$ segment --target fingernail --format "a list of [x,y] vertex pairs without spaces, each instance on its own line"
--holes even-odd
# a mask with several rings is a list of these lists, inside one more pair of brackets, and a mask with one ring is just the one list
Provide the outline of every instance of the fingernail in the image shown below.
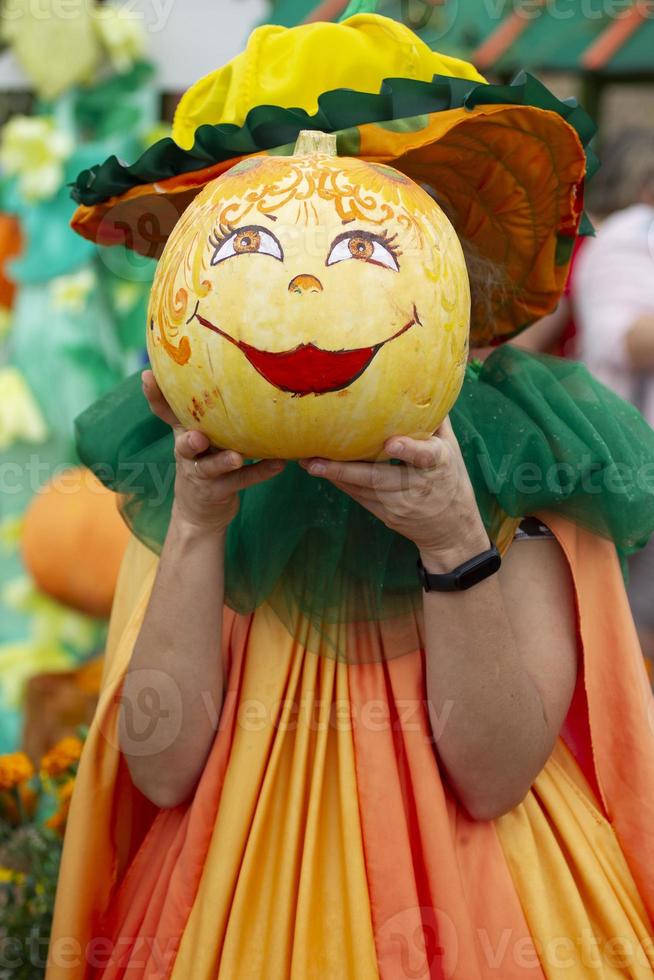
[[311,474],[319,476],[326,474],[326,467],[323,463],[319,462],[313,462],[309,464],[308,470]]
[[404,446],[401,440],[392,440],[388,445],[387,449],[390,454],[396,454],[401,452]]
[[204,437],[200,433],[194,432],[190,434],[190,441],[192,448],[196,449],[200,449],[204,443]]
[[229,452],[226,457],[226,462],[228,466],[232,467],[236,467],[239,462],[238,458],[236,454]]

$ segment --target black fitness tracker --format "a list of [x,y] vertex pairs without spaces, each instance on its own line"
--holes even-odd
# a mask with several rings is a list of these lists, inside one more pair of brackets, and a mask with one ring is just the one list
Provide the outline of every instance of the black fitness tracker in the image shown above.
[[466,590],[498,571],[501,565],[501,557],[495,545],[489,549],[463,563],[448,573],[433,574],[427,571],[419,557],[417,561],[418,574],[422,585],[425,591],[449,592]]

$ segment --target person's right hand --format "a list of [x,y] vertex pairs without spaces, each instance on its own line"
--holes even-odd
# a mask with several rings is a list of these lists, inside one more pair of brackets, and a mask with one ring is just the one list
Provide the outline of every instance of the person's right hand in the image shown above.
[[153,413],[172,427],[175,441],[176,474],[174,509],[177,517],[190,525],[210,531],[224,532],[238,511],[238,491],[266,480],[278,474],[284,467],[284,461],[276,459],[266,460],[245,466],[242,455],[232,450],[213,450],[206,435],[198,431],[185,429],[176,417],[163,395],[151,370],[142,372],[143,390]]

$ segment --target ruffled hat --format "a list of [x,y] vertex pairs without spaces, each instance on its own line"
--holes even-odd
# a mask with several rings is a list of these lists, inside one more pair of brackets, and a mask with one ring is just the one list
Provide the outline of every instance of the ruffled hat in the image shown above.
[[532,76],[520,75],[510,85],[489,85],[470,63],[434,52],[406,26],[374,13],[358,13],[338,24],[312,23],[290,29],[264,25],[253,32],[243,53],[194,84],[181,99],[174,120],[172,137],[157,142],[130,166],[113,157],[79,174],[71,192],[79,205],[71,224],[79,234],[102,245],[122,244],[141,254],[158,258],[176,221],[197,193],[209,182],[245,158],[257,154],[290,154],[301,129],[336,133],[339,154],[392,165],[426,188],[438,200],[473,255],[501,266],[505,275],[494,279],[488,296],[472,310],[471,345],[500,344],[555,307],[564,286],[575,237],[589,229],[583,218],[583,183],[588,171],[587,147],[595,125],[574,101],[560,101]]

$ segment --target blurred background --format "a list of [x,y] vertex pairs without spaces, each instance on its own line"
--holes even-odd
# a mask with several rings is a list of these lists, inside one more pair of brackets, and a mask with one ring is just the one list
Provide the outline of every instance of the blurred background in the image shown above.
[[[113,153],[130,162],[167,132],[178,98],[191,83],[237,54],[257,23],[293,25],[314,20],[338,20],[347,4],[339,0],[126,0],[112,4],[81,0],[3,0],[0,9],[0,757],[0,888],[0,939],[35,927],[47,931],[61,838],[76,762],[97,699],[108,613],[127,536],[110,495],[76,463],[73,420],[90,403],[144,363],[145,309],[153,270],[150,262],[117,249],[101,250],[73,234],[67,227],[74,208],[67,185],[79,172]],[[576,253],[568,289],[558,309],[517,341],[531,349],[584,359],[600,378],[630,399],[654,422],[654,233],[654,1],[607,0],[380,0],[377,12],[407,23],[433,48],[471,60],[491,81],[508,82],[521,68],[541,78],[560,98],[577,98],[599,123],[595,148],[606,161],[587,200],[599,237]],[[654,564],[650,556],[635,573],[631,596],[646,655],[654,656]],[[614,300],[609,322],[602,290],[609,286]],[[42,976],[32,963],[24,977]]]

